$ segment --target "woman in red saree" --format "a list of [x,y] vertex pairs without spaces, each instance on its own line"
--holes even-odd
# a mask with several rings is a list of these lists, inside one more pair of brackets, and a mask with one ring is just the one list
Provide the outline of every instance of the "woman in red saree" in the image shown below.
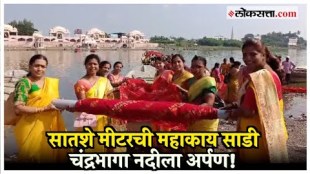
[[215,64],[211,71],[211,76],[215,79],[216,83],[216,87],[218,91],[219,96],[223,98],[225,97],[225,93],[227,89],[227,85],[224,82],[224,75],[220,73],[220,65],[219,63],[215,63]]
[[155,57],[155,61],[154,65],[157,71],[156,71],[155,75],[155,79],[158,77],[162,76],[161,75],[165,70],[165,65],[162,57]]
[[[249,163],[284,163],[288,162],[287,141],[288,137],[283,114],[283,104],[281,86],[281,82],[277,75],[273,70],[276,69],[278,65],[275,58],[271,54],[266,46],[260,41],[251,39],[244,42],[242,49],[244,62],[247,66],[243,72],[246,77],[242,79],[243,83],[239,92],[239,107],[229,111],[232,118],[238,118],[237,131],[246,131],[248,126],[255,126],[261,134],[258,148],[237,149],[237,156],[240,162]],[[247,76],[244,72],[248,72]]]

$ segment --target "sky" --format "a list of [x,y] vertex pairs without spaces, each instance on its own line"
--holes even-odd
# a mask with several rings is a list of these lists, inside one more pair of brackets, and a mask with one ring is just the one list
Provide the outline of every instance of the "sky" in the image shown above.
[[[21,20],[26,19],[34,22],[34,27],[40,31],[43,35],[48,35],[49,30],[55,26],[61,26],[67,28],[70,32],[72,36],[75,29],[80,28],[85,32],[93,28],[97,28],[107,33],[122,32],[126,33],[134,30],[138,30],[144,33],[148,38],[155,35],[168,37],[172,36],[177,37],[183,37],[189,39],[196,39],[204,37],[212,37],[220,35],[230,38],[233,27],[234,39],[240,39],[246,34],[250,33],[255,34],[265,34],[273,31],[285,33],[292,32],[301,31],[301,37],[307,38],[306,9],[306,5],[296,5],[288,4],[288,6],[294,6],[298,8],[298,19],[287,19],[283,20],[275,19],[260,19],[242,20],[238,19],[232,20],[227,19],[227,6],[231,6],[231,4],[163,4],[88,4],[4,4],[4,23],[6,24],[14,20]],[[241,7],[245,5],[233,4],[233,6]]]

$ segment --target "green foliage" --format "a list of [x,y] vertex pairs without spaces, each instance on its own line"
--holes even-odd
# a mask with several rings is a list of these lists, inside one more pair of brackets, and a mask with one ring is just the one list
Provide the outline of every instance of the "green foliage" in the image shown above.
[[219,40],[217,39],[204,37],[204,38],[198,40],[197,42],[199,45],[210,46],[216,46],[233,47],[241,47],[242,43],[241,41],[235,40]]
[[[267,46],[282,47],[288,47],[289,38],[298,38],[298,45],[302,47],[305,47],[307,43],[306,42],[302,37],[299,37],[300,33],[300,31],[299,31],[292,33],[290,32],[285,34],[280,32],[274,32],[268,33],[264,35],[261,35],[261,39]],[[252,34],[246,34],[242,40],[244,41],[249,38],[253,38],[255,36]]]
[[264,43],[269,46],[276,46],[283,47],[287,47],[289,39],[288,37],[283,36],[283,34],[279,32],[280,33],[273,32],[271,33],[269,33],[265,35],[262,35],[261,38]]
[[233,40],[229,39],[231,40],[226,40],[223,42],[223,46],[226,47],[241,47],[242,46],[242,42],[237,40]]
[[[186,48],[197,46],[197,45],[204,46],[215,46],[232,47],[236,47],[240,48],[245,40],[250,38],[254,38],[256,36],[255,35],[251,33],[247,33],[241,40],[243,41],[235,40],[224,40],[211,38],[203,37],[204,38],[193,40],[195,39],[188,40],[182,37],[171,37],[157,36],[151,37],[150,42],[164,44],[162,45],[168,44],[172,44],[179,47],[188,47]],[[288,47],[288,44],[289,38],[298,38],[298,46],[306,49],[307,41],[305,40],[301,37],[299,37],[300,33],[300,31],[298,31],[293,33],[291,32],[284,34],[280,32],[273,32],[262,35],[261,36],[262,41],[268,46],[277,47]]]
[[155,37],[151,37],[150,40],[151,43],[157,43],[166,44],[170,44],[174,43],[174,41],[166,37],[162,36],[153,36]]
[[18,31],[18,35],[26,35],[30,36],[35,32],[33,31],[38,31],[38,30],[34,28],[34,24],[29,20],[23,19],[25,20],[19,21],[13,20],[13,21],[8,23],[8,24],[14,26],[12,27],[16,27]]
[[220,46],[224,43],[223,42],[222,40],[216,40],[218,39],[204,37],[204,38],[198,40],[198,45],[214,46]]

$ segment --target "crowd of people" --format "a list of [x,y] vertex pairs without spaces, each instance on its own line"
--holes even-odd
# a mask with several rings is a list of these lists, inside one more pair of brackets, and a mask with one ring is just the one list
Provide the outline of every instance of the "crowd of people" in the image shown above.
[[[179,54],[173,54],[168,58],[156,57],[153,62],[157,71],[154,77],[154,83],[164,79],[166,84],[173,84],[178,90],[181,96],[181,102],[213,107],[223,110],[228,117],[227,119],[238,120],[236,130],[245,132],[248,126],[255,126],[262,135],[259,144],[259,148],[237,149],[238,159],[243,162],[288,162],[286,143],[288,139],[283,111],[283,104],[281,88],[282,77],[278,74],[284,70],[286,82],[290,82],[290,73],[295,66],[288,58],[281,64],[278,57],[274,56],[260,40],[251,39],[244,42],[242,49],[244,65],[230,57],[230,64],[225,57],[222,64],[216,63],[210,72],[207,68],[207,61],[204,57],[195,55],[192,59],[190,68],[185,67],[185,58]],[[15,127],[15,134],[18,146],[18,152],[19,160],[25,162],[58,162],[65,159],[66,150],[52,149],[49,145],[45,136],[46,131],[66,131],[63,119],[59,110],[51,104],[52,100],[59,98],[58,87],[58,79],[46,77],[45,73],[48,65],[48,59],[43,55],[34,55],[29,62],[29,74],[16,83],[14,103],[15,101],[15,111],[20,118]],[[122,62],[115,62],[111,71],[112,65],[109,61],[101,61],[97,54],[91,54],[86,57],[84,62],[86,73],[73,87],[78,100],[89,98],[100,98],[104,99],[121,98],[120,88],[128,84],[131,80],[121,75],[123,66]],[[218,131],[219,119],[204,119],[202,120],[189,120],[185,131]],[[126,127],[126,120],[110,119],[108,115],[97,115],[97,123],[93,130],[98,131],[104,131],[104,126],[116,124]],[[157,123],[153,128],[157,131],[173,131],[178,130]],[[92,152],[108,152],[112,150],[96,144]],[[196,148],[185,151],[190,152],[206,152],[204,148]],[[127,149],[122,149],[117,152],[123,152]],[[164,88],[159,85],[155,88]],[[77,132],[82,128],[76,128]]]

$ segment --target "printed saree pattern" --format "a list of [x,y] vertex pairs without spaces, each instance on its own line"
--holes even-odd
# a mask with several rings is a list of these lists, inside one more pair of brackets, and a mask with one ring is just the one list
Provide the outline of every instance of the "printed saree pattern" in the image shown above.
[[250,118],[246,118],[240,117],[238,125],[238,131],[242,131],[246,130],[247,126],[255,126],[262,135],[259,141],[259,149],[238,149],[238,154],[241,161],[246,162],[263,162],[280,163],[284,163],[288,162],[288,155],[286,141],[287,143],[287,133],[284,121],[283,112],[281,109],[281,100],[279,101],[277,89],[273,78],[271,73],[264,69],[250,74],[250,81],[247,88],[252,88],[253,92],[254,91],[256,103],[258,111],[258,115],[254,115]]
[[103,114],[108,115],[113,118],[127,119],[126,120],[139,122],[140,121],[150,121],[154,120],[165,121],[170,121],[184,123],[188,122],[188,120],[207,119],[213,119],[217,118],[217,109],[207,106],[202,106],[185,103],[168,102],[158,101],[127,100],[120,100],[98,99],[84,99],[77,102],[75,106],[75,110],[79,112],[83,111],[92,114]]
[[[120,86],[120,95],[122,100],[134,100],[155,101],[165,101],[178,102],[182,102],[182,98],[178,88],[177,88],[175,84],[171,83],[173,74],[173,71],[169,70],[165,70],[161,75],[154,80],[153,84],[147,84],[144,80],[138,79],[128,79],[126,83]],[[176,130],[186,130],[186,124],[172,122],[161,120],[153,120],[152,125],[153,129],[158,130],[163,130],[167,131]]]

